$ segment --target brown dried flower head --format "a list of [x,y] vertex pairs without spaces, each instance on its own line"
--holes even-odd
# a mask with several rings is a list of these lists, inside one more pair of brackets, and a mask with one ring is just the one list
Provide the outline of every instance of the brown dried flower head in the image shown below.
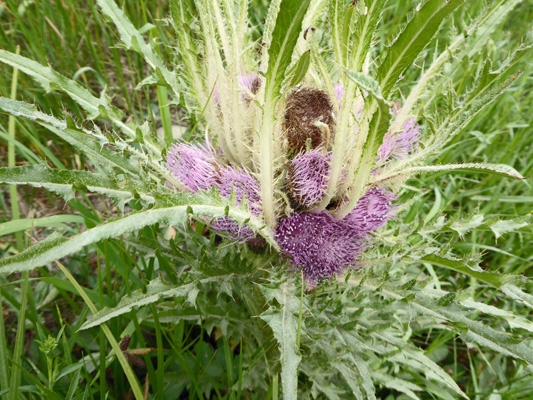
[[299,152],[306,148],[306,143],[309,138],[313,149],[321,146],[326,147],[334,129],[333,106],[328,95],[325,91],[313,88],[303,87],[295,90],[287,96],[284,118],[284,129],[286,133],[290,150],[294,152]]

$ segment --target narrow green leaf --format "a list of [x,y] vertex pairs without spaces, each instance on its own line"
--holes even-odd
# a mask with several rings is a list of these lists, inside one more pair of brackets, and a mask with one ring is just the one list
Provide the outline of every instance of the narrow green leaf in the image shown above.
[[478,267],[476,269],[460,261],[450,259],[433,254],[429,254],[416,261],[426,262],[446,268],[454,271],[459,272],[477,279],[494,287],[499,288],[506,283],[516,278],[515,276],[484,271]]
[[269,57],[268,68],[266,74],[266,98],[270,101],[276,101],[280,94],[282,83],[285,78],[287,68],[291,62],[293,52],[302,29],[302,22],[310,3],[310,0],[282,0],[272,37],[268,51]]
[[37,62],[19,55],[0,49],[0,61],[12,66],[29,75],[37,81],[45,90],[49,91],[58,89],[66,93],[86,111],[88,112],[90,118],[95,118],[100,114],[99,107],[101,106],[106,107],[107,105],[102,99],[95,96],[88,90],[76,82],[65,77],[53,70],[49,67],[45,67]]
[[409,65],[413,64],[420,52],[428,45],[440,26],[443,20],[458,7],[464,3],[464,0],[451,0],[447,1],[439,0],[428,0],[414,16],[403,31],[389,49],[385,57],[378,70],[378,80],[382,89],[383,97],[388,98],[395,86],[400,75]]
[[287,75],[292,76],[289,87],[293,87],[299,84],[305,77],[309,68],[311,59],[310,50],[308,50],[302,55],[292,71]]
[[8,168],[0,168],[0,184],[5,184],[28,185],[35,187],[42,187],[59,195],[66,201],[72,200],[77,190],[103,194],[112,199],[121,210],[127,202],[137,197],[146,205],[154,203],[154,197],[148,193],[148,189],[141,183],[128,180],[117,181],[101,174],[84,171],[73,171],[52,169],[42,165],[27,165],[27,166]]
[[124,296],[116,306],[109,308],[103,308],[91,317],[81,326],[80,330],[89,329],[93,327],[98,326],[112,319],[129,312],[134,308],[155,303],[161,298],[176,297],[186,297],[197,291],[197,285],[202,283],[215,282],[234,277],[229,275],[223,276],[212,277],[192,282],[178,286],[170,286],[162,282],[159,277],[149,282],[146,290],[136,290],[129,296]]
[[[67,239],[57,235],[53,235],[42,242],[12,257],[0,260],[0,274],[8,274],[16,272],[31,270],[80,251],[84,247],[105,239],[122,235],[158,223],[173,226],[182,225],[188,221],[189,215],[188,210],[192,209],[195,215],[206,216],[217,218],[225,216],[225,210],[228,205],[210,198],[206,195],[179,195],[173,197],[175,203],[181,204],[170,207],[152,209],[129,214],[123,217],[114,219]],[[271,234],[263,228],[263,223],[247,211],[234,206],[229,208],[229,216],[240,224],[246,223],[251,228],[261,233],[269,243],[276,247],[277,245]]]
[[150,45],[145,42],[143,36],[135,27],[129,19],[113,0],[96,0],[103,13],[111,19],[115,25],[118,31],[122,41],[126,47],[143,55],[146,61],[165,81],[179,97],[179,86],[175,74],[166,67],[163,62]]
[[350,69],[355,71],[360,72],[370,49],[378,23],[381,17],[382,12],[386,5],[388,0],[367,0],[363,2],[358,2],[358,18],[352,40],[351,59],[349,66]]
[[405,168],[405,169],[389,173],[385,172],[376,176],[371,180],[371,184],[382,183],[400,176],[407,176],[425,173],[453,172],[486,173],[521,180],[525,179],[520,173],[513,168],[504,164],[464,163],[466,164],[457,164],[431,165]]

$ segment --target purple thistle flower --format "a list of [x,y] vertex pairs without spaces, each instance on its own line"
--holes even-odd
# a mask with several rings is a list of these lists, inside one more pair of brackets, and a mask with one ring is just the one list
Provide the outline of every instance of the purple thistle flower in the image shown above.
[[341,222],[346,224],[353,229],[363,232],[371,232],[380,229],[389,221],[395,218],[394,212],[396,208],[392,203],[396,198],[396,194],[391,192],[384,188],[376,186],[370,189],[361,197],[356,206]]
[[304,206],[309,207],[321,199],[327,191],[328,179],[330,172],[331,153],[324,153],[322,149],[318,148],[307,152],[300,152],[292,161],[290,165],[289,185],[297,201]]
[[222,218],[218,218],[212,222],[211,227],[217,231],[226,232],[228,238],[234,241],[239,243],[243,243],[255,237],[255,233],[252,229],[245,225],[239,226],[235,221],[228,217],[224,217]]
[[383,143],[378,150],[378,155],[375,161],[379,164],[382,164],[390,159],[400,159],[407,158],[411,152],[415,151],[418,145],[418,142],[421,137],[419,125],[416,123],[416,119],[412,118],[404,123],[402,132],[393,134],[391,132],[387,132],[384,137]]
[[[248,205],[252,214],[258,216],[261,212],[261,206],[260,187],[258,183],[246,168],[239,169],[230,166],[220,169],[215,185],[217,186],[221,197],[229,199],[233,191],[235,198],[235,205],[241,205],[243,197]],[[216,230],[226,232],[229,238],[237,242],[242,243],[255,237],[253,230],[246,226],[240,226],[229,217],[215,219],[211,226]]]
[[185,142],[181,142],[173,145],[169,148],[166,158],[166,166],[169,170],[172,176],[180,182],[185,188],[194,193],[200,190],[208,190],[215,184],[216,166],[216,161],[214,157],[214,151],[209,144],[201,145],[195,145]]
[[343,271],[346,267],[354,265],[362,252],[366,249],[369,244],[370,233],[384,226],[386,222],[394,218],[394,212],[395,208],[391,202],[397,198],[395,194],[381,187],[373,187],[359,201],[355,209],[342,220],[338,221],[327,211],[313,214],[304,212],[292,214],[281,219],[275,233],[275,238],[283,252],[289,256],[291,262],[297,267],[301,268],[305,277],[309,282],[314,283],[327,279]]
[[235,195],[235,205],[241,205],[243,197],[243,194],[252,214],[258,216],[261,212],[261,204],[260,187],[256,179],[252,176],[248,170],[244,168],[238,169],[234,167],[228,166],[219,170],[219,174],[215,183],[220,193],[221,197],[229,199],[233,191]]
[[319,213],[295,213],[281,219],[275,233],[275,237],[283,252],[290,256],[291,262],[297,267],[301,268],[306,279],[310,282],[315,283],[330,278],[334,275],[343,271],[346,266],[353,265],[364,248],[367,236],[364,232],[360,232],[341,222],[337,221],[326,210]]

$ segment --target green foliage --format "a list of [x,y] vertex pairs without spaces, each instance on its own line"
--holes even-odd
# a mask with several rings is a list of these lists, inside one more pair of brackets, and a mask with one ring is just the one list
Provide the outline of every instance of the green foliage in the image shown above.
[[[13,201],[0,197],[0,294],[0,397],[8,399],[117,399],[131,396],[164,399],[195,398],[278,398],[279,375],[283,398],[374,399],[528,399],[532,393],[531,296],[532,233],[531,192],[524,180],[533,170],[533,91],[529,75],[522,72],[531,55],[531,43],[520,37],[530,29],[533,7],[520,0],[485,2],[425,1],[417,8],[413,2],[385,1],[171,1],[169,21],[164,2],[117,2],[105,0],[83,6],[73,0],[30,2],[6,1],[0,5],[0,61],[11,68],[0,68],[0,92],[7,96],[14,67],[21,71],[18,100],[0,96],[0,111],[12,116],[18,165],[0,166],[0,184],[24,186],[17,193],[25,218],[10,220]],[[368,186],[383,182],[402,187],[398,219],[376,234],[376,244],[349,274],[316,287],[301,287],[299,278],[277,253],[271,227],[285,203],[279,196],[279,180],[285,171],[279,109],[294,85],[322,86],[331,94],[334,81],[343,83],[345,94],[338,115],[328,200],[346,191],[350,199],[342,211],[347,213]],[[179,194],[163,162],[169,127],[168,105],[193,139],[218,131],[215,139],[234,164],[257,166],[264,198],[272,197],[260,218],[211,192],[195,195]],[[372,174],[376,150],[387,131],[399,132],[407,118],[420,117],[426,138],[416,158],[388,163],[378,175]],[[210,219],[226,216],[255,229],[266,242],[232,245],[208,229]],[[236,83],[238,74],[262,70],[265,84],[248,105],[242,103]],[[405,96],[402,109],[391,117],[388,103]],[[365,100],[363,115],[353,113],[353,103]],[[164,124],[166,139],[156,137],[157,121]],[[211,99],[216,85],[222,94],[219,106]],[[317,30],[303,40],[307,20]],[[23,241],[6,236],[26,231]],[[9,139],[1,119],[0,137]],[[63,234],[49,229],[60,224]]]

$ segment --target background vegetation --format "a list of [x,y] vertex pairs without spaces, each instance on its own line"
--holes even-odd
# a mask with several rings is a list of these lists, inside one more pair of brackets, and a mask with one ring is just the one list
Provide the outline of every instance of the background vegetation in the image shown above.
[[[202,286],[201,303],[193,307],[197,291],[181,301],[179,310],[174,300],[129,311],[106,324],[115,338],[130,336],[132,341],[122,341],[122,350],[145,388],[149,384],[149,398],[265,398],[247,389],[251,380],[271,398],[278,398],[278,371],[265,368],[277,344],[269,334],[257,331],[266,338],[262,346],[243,346],[242,338],[249,327],[249,318],[238,305],[256,297],[254,290],[242,285],[242,294],[225,289],[223,280],[217,279]],[[102,327],[78,330],[92,311],[71,282],[66,280],[58,264],[32,272],[27,282],[18,275],[0,277],[0,398],[55,399],[122,399],[132,395],[121,366],[110,353]],[[185,132],[193,127],[196,118],[173,105],[161,112],[161,93],[149,86],[138,86],[150,74],[140,56],[122,49],[114,26],[105,21],[92,1],[60,0],[0,0],[0,49],[22,54],[77,80],[97,94],[105,88],[117,106],[132,120],[149,120],[154,133],[170,119]],[[531,221],[533,194],[528,184],[491,175],[442,175],[411,179],[402,197],[409,202],[401,217],[404,225],[445,215],[449,228],[435,239],[435,246],[449,245],[457,254],[482,254],[480,265],[487,271],[533,276],[533,231]],[[193,264],[200,270],[236,265],[249,269],[257,261],[252,249],[242,246],[240,255],[231,247],[216,247],[216,238],[202,236],[203,227],[199,224],[184,229],[164,228],[168,246],[159,242],[158,226],[143,229],[136,238],[108,239],[61,261],[99,309],[116,305],[123,297],[143,288],[162,271],[171,281]],[[508,92],[482,113],[439,155],[438,163],[480,162],[509,164],[525,176],[533,176],[533,79],[530,67]],[[506,352],[467,345],[457,337],[465,327],[457,325],[452,330],[428,329],[429,323],[410,326],[410,338],[431,359],[438,363],[471,399],[533,399],[533,377],[531,368],[506,356]],[[39,188],[18,187],[16,204],[11,203],[7,185],[0,188],[0,254],[13,255],[45,237],[58,227],[71,234],[84,230],[120,213],[112,202],[98,195],[78,195],[69,202]],[[14,143],[17,165],[43,163],[58,169],[92,170],[92,160],[34,123],[14,118],[16,141],[9,139],[7,115],[0,115],[0,166],[8,166],[8,142]],[[436,288],[471,295],[478,301],[531,320],[531,309],[464,275],[428,265],[424,265]],[[175,38],[166,23],[167,2],[162,0],[118,1],[137,28],[143,27],[159,43],[162,59],[171,64]],[[55,116],[69,115],[81,122],[85,115],[77,104],[61,93],[48,94],[22,73],[15,78],[17,99],[37,104],[40,109]],[[514,9],[483,51],[494,59],[504,59],[511,44],[531,30],[533,2],[525,0]],[[378,50],[391,40],[416,3],[393,0],[384,14]],[[300,383],[303,395],[325,395],[328,377],[326,369],[311,380],[309,370]],[[472,0],[454,16],[453,24],[466,24],[486,3],[481,0]],[[520,221],[520,227],[498,238],[488,222],[495,218]],[[0,95],[11,97],[14,77],[11,67],[0,65]],[[268,1],[257,1],[250,3],[249,16],[257,22],[258,38]],[[375,397],[386,399],[398,398],[399,390],[379,384]],[[425,388],[419,398],[434,398],[439,389],[429,380],[422,382],[414,381]],[[464,87],[482,62],[478,65],[465,64],[460,84]],[[520,344],[528,335],[520,326],[510,326],[516,334],[507,339]],[[483,314],[478,321],[496,328],[500,322]],[[175,251],[180,243],[192,244],[189,251]],[[454,29],[450,20],[441,35]]]

